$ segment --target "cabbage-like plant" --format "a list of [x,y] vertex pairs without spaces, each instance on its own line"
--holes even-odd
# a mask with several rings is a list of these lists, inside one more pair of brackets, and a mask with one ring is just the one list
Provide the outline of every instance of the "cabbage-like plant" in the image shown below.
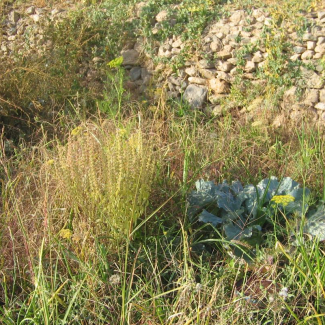
[[325,240],[325,210],[324,205],[319,206],[317,210],[311,210],[307,215],[308,206],[307,202],[311,191],[307,188],[301,188],[297,182],[288,177],[279,180],[273,176],[260,182],[255,186],[250,184],[243,187],[239,181],[235,181],[230,185],[225,181],[221,184],[216,184],[211,181],[198,180],[196,183],[196,190],[192,191],[188,196],[188,203],[187,214],[190,222],[209,223],[219,231],[228,243],[234,243],[237,247],[242,244],[243,248],[251,247],[251,253],[256,245],[260,243],[263,230],[267,217],[271,217],[276,211],[281,210],[286,217],[295,216],[295,218],[301,218],[306,215],[306,221],[303,231],[317,237],[321,240]]

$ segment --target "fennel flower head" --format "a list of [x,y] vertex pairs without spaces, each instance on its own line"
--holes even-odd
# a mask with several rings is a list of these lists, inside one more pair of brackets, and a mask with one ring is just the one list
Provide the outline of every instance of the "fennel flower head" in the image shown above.
[[290,202],[294,202],[295,200],[295,198],[291,195],[275,195],[271,200],[271,202],[276,204],[278,205],[282,205],[283,207],[287,206]]

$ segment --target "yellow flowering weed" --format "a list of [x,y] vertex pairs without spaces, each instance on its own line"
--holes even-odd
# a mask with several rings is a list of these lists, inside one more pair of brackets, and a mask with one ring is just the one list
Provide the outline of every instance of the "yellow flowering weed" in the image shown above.
[[275,195],[271,200],[271,202],[273,202],[278,205],[282,205],[283,207],[287,206],[290,202],[294,202],[295,200],[295,198],[293,196],[289,195]]

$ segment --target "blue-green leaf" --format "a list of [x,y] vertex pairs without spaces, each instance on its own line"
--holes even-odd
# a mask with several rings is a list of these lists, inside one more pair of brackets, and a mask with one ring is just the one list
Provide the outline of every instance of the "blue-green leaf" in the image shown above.
[[199,221],[205,223],[211,223],[215,228],[218,224],[222,224],[223,222],[223,220],[215,215],[210,213],[205,210],[203,210],[200,214],[198,218]]

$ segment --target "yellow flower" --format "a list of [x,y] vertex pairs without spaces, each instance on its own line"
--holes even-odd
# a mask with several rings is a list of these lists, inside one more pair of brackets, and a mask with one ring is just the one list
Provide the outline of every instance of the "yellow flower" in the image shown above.
[[61,229],[59,233],[59,236],[64,239],[69,239],[71,238],[73,233],[72,232],[70,229]]
[[71,135],[74,136],[78,135],[82,129],[82,128],[83,127],[79,126],[75,128],[71,131]]
[[293,196],[289,195],[275,195],[277,196],[272,196],[274,197],[270,200],[273,202],[278,205],[280,204],[284,207],[288,205],[290,202],[294,202],[295,200],[295,198]]
[[52,159],[49,160],[45,163],[48,165],[53,165],[54,164],[54,160]]

